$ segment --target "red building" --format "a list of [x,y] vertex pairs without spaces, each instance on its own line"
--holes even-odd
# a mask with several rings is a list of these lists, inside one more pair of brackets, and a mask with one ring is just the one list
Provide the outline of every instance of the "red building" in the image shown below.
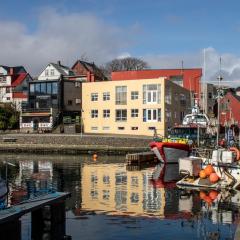
[[192,69],[158,69],[154,70],[150,69],[146,70],[124,71],[112,72],[111,77],[113,81],[120,80],[127,80],[144,79],[148,79],[161,77],[165,77],[170,80],[180,85],[189,90],[193,93],[195,98],[199,99],[201,88],[200,86],[202,74],[202,69],[200,68],[196,68]]
[[220,100],[220,124],[223,126],[230,126],[233,124],[240,124],[240,111],[239,113],[240,105],[240,96],[239,96],[234,93],[230,91]]

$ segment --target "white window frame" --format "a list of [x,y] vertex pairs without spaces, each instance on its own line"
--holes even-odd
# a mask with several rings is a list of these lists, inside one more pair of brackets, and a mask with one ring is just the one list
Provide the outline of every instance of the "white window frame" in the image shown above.
[[157,109],[143,109],[143,122],[161,122],[161,109],[159,108],[155,108]]
[[137,100],[139,97],[139,92],[137,91],[131,91],[131,100]]
[[139,109],[131,109],[131,117],[133,118],[137,118],[139,115]]
[[103,101],[109,101],[110,99],[110,92],[104,92],[103,95]]
[[75,102],[76,104],[80,104],[81,103],[81,99],[77,98],[76,97]]
[[47,68],[45,71],[45,76],[49,76],[49,70]]
[[[115,116],[115,120],[116,122],[120,122],[125,121],[123,122],[127,121],[127,113],[127,109],[116,109],[115,113],[116,115]],[[117,112],[121,113],[120,114],[120,116],[117,116]],[[126,114],[126,116],[122,116],[125,115],[125,114],[122,113],[126,113]]]
[[160,84],[146,84],[148,85],[143,85],[143,104],[159,104],[160,102],[161,86]]
[[91,118],[98,118],[98,110],[96,109],[92,109],[91,112]]
[[91,101],[98,101],[98,93],[91,93]]
[[50,69],[50,76],[54,76],[55,72],[54,69]]
[[103,118],[110,118],[110,109],[104,109],[103,112]]

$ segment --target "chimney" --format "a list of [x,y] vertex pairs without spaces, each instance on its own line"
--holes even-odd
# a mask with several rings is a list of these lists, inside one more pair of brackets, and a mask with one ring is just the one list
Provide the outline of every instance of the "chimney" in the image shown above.
[[11,67],[10,66],[9,75],[13,75],[14,73],[14,69],[15,68]]
[[57,61],[57,63],[60,67],[61,65],[61,61]]

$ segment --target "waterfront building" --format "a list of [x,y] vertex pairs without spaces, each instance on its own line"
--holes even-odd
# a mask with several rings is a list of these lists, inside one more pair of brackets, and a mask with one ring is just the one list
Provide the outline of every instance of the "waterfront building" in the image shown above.
[[120,71],[112,72],[111,77],[112,81],[118,80],[151,79],[155,78],[164,77],[169,80],[170,80],[179,85],[187,89],[191,92],[191,102],[192,106],[197,102],[200,106],[201,85],[202,69],[200,68],[194,68],[188,69],[183,68],[179,69],[150,69],[140,70],[124,71]]
[[110,81],[89,83],[85,82],[82,87],[83,119],[84,129],[85,133],[119,134],[142,135],[149,136],[153,136],[155,130],[162,135],[166,135],[169,128],[176,124],[180,124],[187,113],[191,112],[190,99],[190,92],[186,89],[163,77],[150,79]]
[[38,131],[50,131],[64,120],[69,123],[73,121],[79,120],[81,113],[81,82],[72,70],[58,62],[57,64],[53,63],[49,63],[45,69],[41,73],[37,79],[29,82],[28,92],[28,100],[27,104],[23,105],[20,117],[20,129],[25,132]]
[[27,92],[28,82],[32,80],[31,76],[27,72],[23,66],[10,67],[1,65],[0,68],[0,102],[5,103],[12,103],[17,111],[20,111],[21,109],[22,102],[27,101]]

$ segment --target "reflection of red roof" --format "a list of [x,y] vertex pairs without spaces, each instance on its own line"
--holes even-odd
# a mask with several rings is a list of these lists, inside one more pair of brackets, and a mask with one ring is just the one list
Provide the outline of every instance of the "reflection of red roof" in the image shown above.
[[13,92],[13,98],[25,98],[26,100],[27,96],[25,93],[21,92]]
[[21,73],[17,75],[14,75],[12,78],[12,82],[11,86],[14,87],[15,87],[21,84],[25,79],[28,74],[26,73]]

